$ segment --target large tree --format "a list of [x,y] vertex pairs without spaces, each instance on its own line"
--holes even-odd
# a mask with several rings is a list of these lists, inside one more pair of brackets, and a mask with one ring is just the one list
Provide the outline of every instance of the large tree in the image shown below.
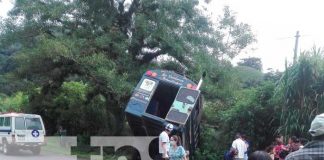
[[[123,125],[123,108],[131,93],[131,89],[145,70],[150,67],[171,67],[166,63],[172,63],[176,66],[170,68],[182,71],[189,70],[188,75],[197,78],[202,69],[210,71],[210,84],[218,82],[220,70],[216,70],[220,63],[226,64],[220,57],[234,57],[243,49],[255,40],[248,25],[236,21],[228,7],[224,8],[224,14],[217,23],[212,23],[211,19],[198,7],[200,2],[195,0],[189,1],[185,0],[181,1],[171,0],[166,1],[136,0],[129,1],[121,0],[31,0],[17,0],[7,19],[3,20],[1,25],[0,46],[5,51],[8,60],[0,64],[11,65],[9,69],[1,74],[6,75],[13,73],[20,82],[24,84],[22,89],[30,94],[28,110],[42,114],[50,126],[55,126],[67,120],[65,116],[61,116],[62,110],[73,113],[72,111],[84,111],[95,113],[104,113],[109,117],[111,124],[101,133],[111,135],[120,134]],[[76,112],[79,118],[75,120],[74,128],[84,123],[87,115]],[[89,132],[89,128],[74,129],[69,124],[70,129],[75,134],[83,133],[96,134]],[[211,84],[208,91],[215,90]],[[54,133],[56,128],[51,128],[50,133]],[[10,53],[10,47],[16,49]],[[206,65],[203,60],[210,60]],[[83,88],[78,91],[77,86]],[[72,99],[81,99],[76,102]],[[96,110],[90,110],[96,106]],[[163,57],[161,61],[158,57]],[[61,98],[67,96],[71,98]]]

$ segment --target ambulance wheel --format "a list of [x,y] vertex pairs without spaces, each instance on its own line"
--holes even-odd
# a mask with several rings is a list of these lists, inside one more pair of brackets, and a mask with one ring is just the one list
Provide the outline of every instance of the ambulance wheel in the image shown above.
[[8,145],[7,141],[4,140],[3,142],[2,151],[5,155],[9,155],[11,152],[11,148],[9,144]]

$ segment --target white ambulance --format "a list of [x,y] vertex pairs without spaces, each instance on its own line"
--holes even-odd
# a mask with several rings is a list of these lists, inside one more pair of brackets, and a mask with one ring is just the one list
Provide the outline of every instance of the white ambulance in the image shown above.
[[27,150],[31,150],[34,155],[40,154],[41,146],[45,145],[44,137],[45,135],[45,128],[42,119],[40,115],[31,114],[15,113],[7,113],[5,114],[0,114],[0,150],[5,154],[9,154],[13,152],[18,151],[21,149]]

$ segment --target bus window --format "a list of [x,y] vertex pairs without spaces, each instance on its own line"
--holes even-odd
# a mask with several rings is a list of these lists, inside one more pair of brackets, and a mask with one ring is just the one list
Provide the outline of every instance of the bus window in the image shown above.
[[165,118],[176,96],[179,89],[179,87],[166,82],[160,81],[157,87],[149,104],[146,110],[146,114],[147,113],[157,116],[161,118]]

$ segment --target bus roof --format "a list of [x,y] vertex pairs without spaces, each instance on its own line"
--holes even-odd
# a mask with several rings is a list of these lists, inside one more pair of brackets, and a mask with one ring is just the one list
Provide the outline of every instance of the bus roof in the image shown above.
[[[183,86],[191,85],[192,86],[197,86],[197,84],[184,76],[178,74],[172,71],[164,70],[148,70],[143,76],[151,77],[152,78],[156,79],[160,81],[168,82],[176,85]],[[190,86],[189,88],[191,88]]]

